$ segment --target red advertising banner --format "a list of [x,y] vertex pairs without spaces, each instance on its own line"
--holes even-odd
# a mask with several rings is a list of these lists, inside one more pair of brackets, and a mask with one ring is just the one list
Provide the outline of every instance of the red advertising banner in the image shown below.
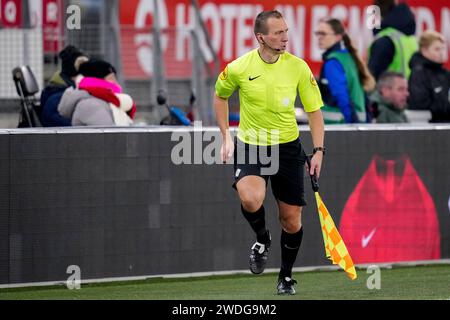
[[55,53],[61,51],[62,31],[62,24],[63,10],[61,0],[43,0],[42,5],[42,24],[44,47],[44,53]]
[[[403,261],[429,260],[441,258],[441,238],[438,214],[432,197],[417,172],[408,156],[404,155],[395,160],[385,159],[379,155],[375,155],[347,201],[344,207],[340,223],[339,230],[355,263],[359,264],[364,263]],[[411,199],[414,199],[414,205],[411,205]]]
[[20,27],[22,24],[22,0],[0,0],[0,25],[5,28],[12,27]]
[[[256,15],[261,11],[275,8],[283,13],[289,28],[289,51],[307,61],[317,75],[321,64],[321,53],[317,46],[313,33],[320,18],[330,16],[338,18],[344,22],[355,45],[363,56],[372,40],[373,11],[367,10],[373,1],[339,0],[338,2],[331,0],[314,1],[310,0],[270,0],[266,1],[246,0],[217,0],[213,1],[199,0],[201,15],[207,26],[212,43],[216,50],[222,67],[232,60],[257,46],[253,33],[253,22]],[[154,1],[140,0],[120,1],[120,15],[122,39],[122,53],[124,70],[126,78],[147,78],[151,73],[152,42],[151,27],[153,21]],[[163,31],[161,39],[162,48],[164,52],[167,74],[171,78],[185,78],[191,75],[190,31],[193,27],[194,13],[189,0],[158,0],[160,16],[160,24]],[[450,9],[447,1],[441,0],[430,2],[423,0],[411,0],[407,1],[416,13],[417,35],[426,29],[434,29],[446,35],[447,45],[450,45]],[[205,56],[212,60],[204,45]]]
[[[29,2],[30,27],[42,27],[44,53],[54,53],[60,51],[62,48],[63,32],[63,11],[62,0],[37,0]],[[22,27],[23,23],[22,14],[22,0],[0,0],[0,25],[4,28],[13,28]]]

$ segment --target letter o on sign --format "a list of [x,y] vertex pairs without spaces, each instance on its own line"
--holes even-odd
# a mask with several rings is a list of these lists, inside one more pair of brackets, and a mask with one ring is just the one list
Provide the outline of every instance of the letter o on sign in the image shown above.
[[5,20],[9,23],[15,23],[16,21],[17,13],[17,9],[16,5],[14,1],[7,1],[5,6],[4,13]]

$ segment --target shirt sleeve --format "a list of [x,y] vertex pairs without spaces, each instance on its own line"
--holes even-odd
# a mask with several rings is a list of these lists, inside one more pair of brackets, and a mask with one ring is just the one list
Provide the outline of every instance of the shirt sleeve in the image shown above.
[[341,111],[344,116],[346,123],[352,123],[352,111],[348,89],[348,85],[346,77],[345,72],[341,64],[335,59],[331,59],[326,61],[324,65],[324,76],[328,81],[329,85],[328,86],[331,94],[336,101],[337,105]]
[[215,92],[218,97],[225,98],[229,98],[237,88],[238,87],[236,79],[237,78],[232,64],[228,64],[224,69],[219,75],[215,85]]
[[322,99],[319,88],[314,76],[306,62],[302,61],[302,64],[300,72],[301,76],[297,89],[303,106],[306,112],[313,112],[318,110],[324,105]]

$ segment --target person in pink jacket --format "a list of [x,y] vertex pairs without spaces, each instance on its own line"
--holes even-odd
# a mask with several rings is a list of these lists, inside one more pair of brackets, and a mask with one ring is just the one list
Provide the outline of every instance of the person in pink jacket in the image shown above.
[[65,117],[70,118],[73,126],[128,126],[132,124],[136,108],[135,104],[129,95],[123,93],[121,87],[117,82],[115,75],[115,70],[113,66],[107,62],[102,60],[91,60],[82,64],[79,69],[81,75],[76,78],[77,89],[70,88],[65,92],[58,107],[58,112]]

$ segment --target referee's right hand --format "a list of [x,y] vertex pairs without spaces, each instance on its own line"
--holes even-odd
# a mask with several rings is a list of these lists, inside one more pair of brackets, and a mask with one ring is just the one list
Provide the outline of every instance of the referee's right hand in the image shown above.
[[222,138],[221,157],[221,158],[224,164],[225,163],[233,156],[234,150],[234,143],[228,131],[224,138],[223,136]]

